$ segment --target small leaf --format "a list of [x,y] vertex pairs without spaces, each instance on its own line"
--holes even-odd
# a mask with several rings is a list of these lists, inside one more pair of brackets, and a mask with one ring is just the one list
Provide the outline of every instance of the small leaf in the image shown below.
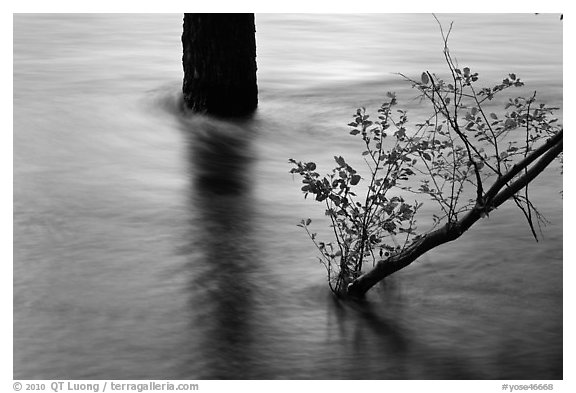
[[401,139],[406,136],[405,131],[407,131],[403,127],[399,129],[399,130],[394,133],[395,135],[398,139]]
[[421,80],[424,85],[427,85],[429,82],[429,78],[426,72],[423,72],[421,76]]
[[305,223],[306,227],[307,226],[311,223],[311,220],[312,219],[308,218]]
[[361,176],[359,175],[353,175],[351,178],[350,183],[351,185],[355,185],[358,184],[361,178]]
[[360,133],[361,132],[357,129],[352,129],[354,130],[350,131],[351,136],[352,135],[356,135]]
[[340,197],[339,197],[335,195],[331,194],[329,197],[329,199],[333,201],[336,205],[337,206],[339,206],[341,202],[341,201]]
[[495,120],[496,120],[498,119],[496,114],[494,113],[490,113],[490,117]]
[[505,125],[506,128],[515,128],[516,126],[516,122],[510,118],[506,120]]

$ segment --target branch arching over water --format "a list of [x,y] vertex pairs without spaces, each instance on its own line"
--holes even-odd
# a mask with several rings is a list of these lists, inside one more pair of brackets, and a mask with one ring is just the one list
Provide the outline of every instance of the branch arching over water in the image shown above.
[[[360,298],[371,288],[384,278],[409,265],[422,255],[434,248],[457,239],[474,224],[492,210],[498,207],[517,193],[533,180],[557,157],[563,152],[563,129],[549,139],[541,147],[535,150],[522,161],[512,167],[509,171],[499,178],[485,195],[483,204],[478,203],[463,217],[455,222],[450,222],[438,229],[422,236],[401,252],[392,256],[387,259],[378,261],[373,269],[362,275],[352,282],[347,289],[347,294],[352,297]],[[509,183],[516,175],[529,166],[532,162],[536,162],[524,174],[511,183]]]

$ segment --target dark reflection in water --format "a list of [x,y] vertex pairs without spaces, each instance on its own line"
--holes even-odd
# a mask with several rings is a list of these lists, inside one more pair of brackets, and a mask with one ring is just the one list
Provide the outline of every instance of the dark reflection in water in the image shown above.
[[[416,379],[423,374],[428,379],[478,379],[481,375],[461,352],[451,352],[433,347],[433,343],[426,342],[424,337],[416,326],[411,327],[411,320],[403,318],[401,310],[395,309],[391,314],[381,308],[383,305],[368,301],[344,301],[334,298],[328,304],[329,313],[333,315],[335,324],[339,330],[338,335],[344,341],[351,340],[346,347],[349,352],[342,357],[355,360],[348,365],[349,373],[348,378],[375,379]],[[389,285],[380,292],[380,296],[394,296],[395,289]],[[361,368],[359,362],[365,364]]]
[[[223,203],[229,202],[224,196],[231,196],[233,200],[238,202],[236,206],[230,206],[234,209],[247,207],[250,196],[250,181],[252,165],[254,158],[251,149],[251,132],[248,124],[249,120],[240,121],[222,121],[198,116],[183,121],[184,128],[188,127],[188,141],[189,159],[192,169],[192,176],[191,180],[195,185],[191,191],[203,198],[213,197]],[[215,212],[220,215],[220,211]]]
[[[254,355],[257,351],[254,322],[257,318],[254,312],[255,292],[254,274],[259,268],[258,249],[253,237],[254,200],[250,182],[253,160],[250,125],[196,116],[182,118],[181,124],[187,140],[188,159],[190,164],[190,210],[194,218],[191,227],[190,247],[200,249],[203,257],[193,256],[190,260],[190,307],[193,319],[190,323],[191,331],[201,330],[199,350],[202,355],[202,364],[199,377],[206,379],[237,379],[250,378],[255,372]],[[198,362],[198,352],[192,360]]]

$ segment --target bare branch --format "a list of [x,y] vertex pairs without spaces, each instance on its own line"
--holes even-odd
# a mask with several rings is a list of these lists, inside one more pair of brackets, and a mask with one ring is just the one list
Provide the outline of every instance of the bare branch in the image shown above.
[[485,198],[487,204],[495,202],[490,202],[502,188],[523,170],[544,154],[549,150],[560,142],[562,142],[563,134],[563,130],[560,130],[559,132],[550,138],[542,145],[527,156],[522,160],[511,167],[506,173],[499,177],[486,193]]
[[[554,139],[556,143],[549,147],[541,156],[538,162],[533,166],[523,175],[517,180],[497,194],[491,202],[492,209],[496,208],[509,199],[532,181],[563,151],[562,131],[558,134],[560,137],[558,141],[556,137],[550,138],[549,142]],[[526,158],[528,161],[536,151]],[[533,162],[536,158],[530,160]]]

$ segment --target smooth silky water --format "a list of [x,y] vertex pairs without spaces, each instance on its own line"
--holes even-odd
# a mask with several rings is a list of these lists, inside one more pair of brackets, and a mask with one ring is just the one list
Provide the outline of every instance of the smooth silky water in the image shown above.
[[[182,76],[181,55],[182,15],[29,15],[14,16],[14,379],[341,379],[562,379],[562,180],[557,162],[531,186],[533,200],[550,222],[536,244],[521,214],[511,203],[503,206],[456,241],[432,251],[370,291],[364,304],[336,301],[329,292],[323,267],[317,262],[315,249],[297,224],[301,218],[313,218],[312,228],[323,236],[329,234],[322,206],[302,197],[298,178],[290,176],[288,158],[316,161],[322,170],[329,170],[335,153],[361,165],[361,148],[345,126],[359,105],[374,113],[387,91],[395,91],[415,123],[426,110],[414,100],[416,94],[396,73],[418,77],[423,70],[444,73],[440,30],[432,15],[282,15],[256,15],[258,59],[259,107],[253,118],[237,122],[181,115],[179,105]],[[491,86],[513,71],[528,84],[518,95],[538,90],[540,100],[562,107],[562,23],[558,15],[534,14],[438,15],[445,28],[454,20],[449,46],[460,65],[480,73],[480,81]],[[422,222],[430,219],[435,207],[424,199]]]

